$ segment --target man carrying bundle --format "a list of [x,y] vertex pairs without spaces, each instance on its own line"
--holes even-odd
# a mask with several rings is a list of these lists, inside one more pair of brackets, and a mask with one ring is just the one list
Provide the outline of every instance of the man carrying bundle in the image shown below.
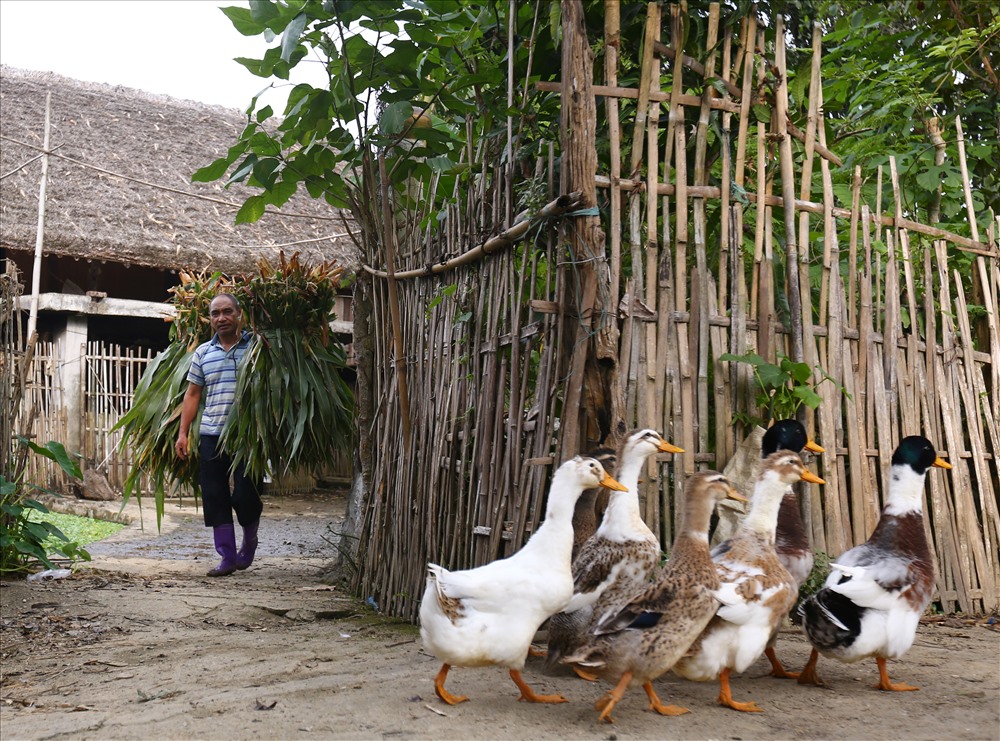
[[[242,310],[234,295],[222,293],[214,297],[208,307],[214,337],[196,348],[188,376],[189,384],[183,400],[178,437],[175,444],[176,455],[183,460],[189,455],[188,433],[204,396],[205,405],[199,428],[199,480],[205,525],[213,528],[215,547],[223,561],[207,572],[208,577],[224,576],[249,567],[253,561],[258,542],[257,531],[263,507],[259,482],[249,477],[243,465],[233,466],[232,457],[218,448],[219,438],[235,398],[237,373],[251,339],[251,333],[242,330]],[[234,511],[243,531],[243,545],[237,551],[233,518]],[[234,484],[230,490],[230,473]]]

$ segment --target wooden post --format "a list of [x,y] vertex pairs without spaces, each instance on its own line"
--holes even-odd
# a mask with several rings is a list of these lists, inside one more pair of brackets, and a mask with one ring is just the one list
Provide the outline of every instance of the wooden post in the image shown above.
[[47,177],[49,159],[51,92],[47,92],[46,97],[43,142],[43,150],[39,194],[38,213],[35,250],[32,274],[32,290],[28,323],[27,328],[27,334],[30,338],[35,333],[37,321],[43,248]]
[[[563,51],[562,56],[562,109],[561,114],[563,190],[581,190],[583,208],[596,206],[596,103],[592,92],[593,54],[588,41],[581,0],[562,0]],[[566,350],[569,362],[561,434],[561,458],[566,459],[579,451],[587,430],[588,414],[582,403],[584,378],[594,330],[594,312],[597,293],[597,273],[594,262],[604,258],[604,236],[598,216],[582,215],[564,221],[561,231],[562,242],[569,245],[571,264],[566,269],[575,273],[578,291],[568,292],[567,299],[576,304],[562,307],[570,324],[574,327],[567,335],[572,344]]]

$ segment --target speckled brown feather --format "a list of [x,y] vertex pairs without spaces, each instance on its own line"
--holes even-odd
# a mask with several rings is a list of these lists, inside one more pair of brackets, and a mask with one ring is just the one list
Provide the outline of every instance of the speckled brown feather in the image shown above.
[[620,610],[600,617],[596,628],[592,631],[587,644],[574,654],[563,659],[567,663],[578,663],[604,677],[620,677],[631,672],[633,684],[650,681],[666,672],[710,621],[719,604],[712,592],[720,585],[719,577],[708,550],[707,537],[708,521],[715,502],[704,489],[707,480],[729,483],[720,474],[705,471],[689,480],[687,524],[679,533],[671,550],[671,560],[654,572],[654,583]]

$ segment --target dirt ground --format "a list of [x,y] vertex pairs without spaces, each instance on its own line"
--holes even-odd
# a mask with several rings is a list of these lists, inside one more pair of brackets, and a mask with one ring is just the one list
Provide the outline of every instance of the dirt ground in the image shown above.
[[[922,624],[913,649],[900,661],[889,664],[893,678],[921,687],[919,692],[881,693],[869,687],[876,677],[874,662],[851,666],[821,660],[820,672],[832,688],[808,688],[767,677],[763,658],[733,682],[735,698],[756,700],[766,712],[746,715],[714,705],[718,685],[690,683],[668,675],[655,683],[662,699],[691,708],[683,717],[662,717],[647,711],[644,692],[633,689],[614,711],[615,725],[597,724],[593,704],[608,688],[566,676],[543,676],[539,659],[530,659],[524,677],[539,692],[564,694],[571,703],[541,706],[516,702],[517,690],[502,668],[454,669],[447,680],[450,691],[468,695],[472,701],[450,708],[435,698],[432,682],[440,664],[421,650],[417,628],[385,617],[323,580],[335,556],[335,533],[343,519],[345,498],[337,494],[267,500],[257,562],[247,571],[217,580],[203,576],[217,558],[196,511],[170,506],[160,535],[147,510],[145,533],[137,523],[89,549],[95,560],[68,579],[45,583],[3,582],[0,588],[0,720],[3,739],[232,738],[285,739],[756,739],[1000,739],[1000,634],[983,620],[939,619]],[[779,653],[797,668],[807,660],[808,644],[790,627],[779,643]]]

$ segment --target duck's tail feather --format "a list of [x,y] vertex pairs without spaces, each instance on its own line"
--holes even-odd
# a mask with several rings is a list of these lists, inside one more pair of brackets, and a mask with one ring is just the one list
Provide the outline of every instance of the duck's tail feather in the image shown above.
[[843,595],[828,588],[823,588],[800,604],[799,611],[803,619],[803,627],[811,643],[819,649],[832,649],[851,645],[860,633],[861,620],[867,608],[859,606]]

